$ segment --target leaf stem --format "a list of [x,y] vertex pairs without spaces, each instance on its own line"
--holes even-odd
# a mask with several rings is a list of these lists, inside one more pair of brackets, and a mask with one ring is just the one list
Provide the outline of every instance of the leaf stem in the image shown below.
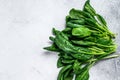
[[[119,55],[113,55],[102,58],[101,60],[109,59],[114,58],[120,57],[120,53]],[[95,60],[95,62],[99,60],[97,59],[91,59],[86,62],[94,62]]]
[[120,53],[119,55],[114,55],[105,57],[102,59],[108,59],[120,57]]

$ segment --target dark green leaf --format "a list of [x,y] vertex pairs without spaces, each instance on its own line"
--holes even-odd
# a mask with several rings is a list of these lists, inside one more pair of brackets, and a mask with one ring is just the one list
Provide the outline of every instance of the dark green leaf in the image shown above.
[[68,22],[66,23],[67,27],[71,28],[75,28],[84,27],[84,25],[76,24],[75,24],[71,22]]
[[57,80],[61,80],[61,76],[62,78],[64,71],[65,73],[68,69],[72,68],[72,65],[67,65],[69,66],[64,66],[60,71],[58,75]]
[[72,28],[71,30],[71,28],[66,28],[61,32],[66,33],[71,33]]
[[86,64],[80,71],[78,75],[77,73],[75,80],[89,80],[89,70],[93,65],[95,62],[91,62],[93,63]]
[[89,13],[93,16],[97,15],[96,14],[96,11],[95,10],[90,4],[90,0],[87,0],[84,6],[84,9],[83,10]]
[[54,40],[55,38],[51,36],[50,35],[49,39],[54,42]]
[[76,53],[78,54],[71,54],[73,57],[82,61],[84,61],[88,60],[92,58],[92,55],[84,54],[80,53],[82,54]]
[[60,32],[61,31],[59,31],[54,28],[53,27],[52,32],[54,35],[55,35]]
[[73,43],[78,45],[87,46],[92,46],[96,44],[93,42],[80,40],[81,41],[73,40],[72,41]]
[[48,47],[44,47],[45,50],[58,52],[59,51],[61,50],[56,46],[57,45],[53,43],[52,45]]
[[57,67],[59,68],[64,66],[64,64],[62,62],[62,58],[60,57],[57,61]]
[[72,67],[65,72],[64,73],[64,80],[73,80],[73,77],[74,75]]
[[65,53],[62,57],[65,59],[71,59],[69,60],[74,59],[70,54]]
[[76,24],[83,25],[85,24],[85,21],[82,17],[81,19],[75,20],[70,20],[69,22]]
[[85,70],[84,72],[78,75],[77,75],[75,80],[89,80],[89,74],[88,70]]
[[72,18],[68,15],[67,17],[66,15],[66,22],[70,21],[71,19]]
[[96,14],[97,18],[101,24],[106,26],[107,28],[107,24],[105,20],[101,15],[97,14],[97,16]]
[[88,13],[84,11],[78,10],[77,10],[73,8],[73,9],[70,10],[69,14],[71,18],[78,19],[85,18],[89,18],[93,19],[93,17]]

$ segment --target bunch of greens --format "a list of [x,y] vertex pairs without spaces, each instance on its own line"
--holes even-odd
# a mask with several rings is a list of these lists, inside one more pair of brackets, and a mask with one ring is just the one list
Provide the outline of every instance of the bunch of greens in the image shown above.
[[53,32],[54,37],[52,36],[49,37],[49,38],[53,43],[51,46],[43,48],[49,51],[53,51],[58,53],[59,58],[57,62],[57,67],[59,68],[61,67],[57,80],[72,80],[74,76],[75,78],[75,80],[88,80],[89,78],[89,71],[92,66],[97,62],[102,59],[105,59],[117,57],[117,55],[108,56],[111,54],[115,52],[116,50],[116,45],[113,39],[115,38],[115,35],[108,29],[107,24],[105,20],[101,15],[97,14],[93,7],[90,5],[90,1],[88,0],[87,0],[84,6],[83,10],[71,9],[68,16],[66,16],[66,26],[64,30],[60,31],[53,28],[52,32]]

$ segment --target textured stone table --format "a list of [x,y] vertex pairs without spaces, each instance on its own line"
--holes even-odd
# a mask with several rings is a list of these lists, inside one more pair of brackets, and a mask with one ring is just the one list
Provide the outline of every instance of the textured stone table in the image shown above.
[[[48,52],[45,52],[42,48],[45,46],[50,45],[49,42],[48,36],[50,36],[52,27],[54,27],[57,29],[62,29],[64,28],[65,18],[71,8],[73,8],[82,9],[83,3],[84,5],[85,0],[0,0],[0,80],[56,80],[59,69],[56,68],[57,54]],[[95,8],[97,12],[104,16],[108,23],[109,28],[114,32],[118,34],[116,41],[118,44],[118,53],[120,50],[120,0],[91,0],[91,3]],[[93,67],[90,72],[91,75],[90,80],[120,80],[120,58],[115,58],[117,59],[113,59],[105,61],[100,62]]]

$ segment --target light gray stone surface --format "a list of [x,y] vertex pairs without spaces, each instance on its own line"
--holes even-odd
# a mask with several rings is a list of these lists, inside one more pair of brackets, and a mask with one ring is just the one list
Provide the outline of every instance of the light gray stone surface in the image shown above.
[[[57,54],[53,53],[45,52],[42,48],[49,45],[49,40],[48,38],[51,34],[51,30],[53,26],[57,29],[62,29],[64,28],[65,18],[71,8],[72,8],[82,9],[83,3],[84,5],[85,0],[0,0],[0,80],[56,80],[59,69],[56,68]],[[97,12],[104,16],[108,23],[109,28],[114,32],[118,34],[117,37],[116,41],[118,44],[118,51],[116,52],[120,52],[120,4],[120,0],[91,0],[91,4],[93,5]],[[116,58],[116,59],[109,60],[100,62],[93,67],[90,72],[91,75],[90,80],[120,80],[120,58]]]

